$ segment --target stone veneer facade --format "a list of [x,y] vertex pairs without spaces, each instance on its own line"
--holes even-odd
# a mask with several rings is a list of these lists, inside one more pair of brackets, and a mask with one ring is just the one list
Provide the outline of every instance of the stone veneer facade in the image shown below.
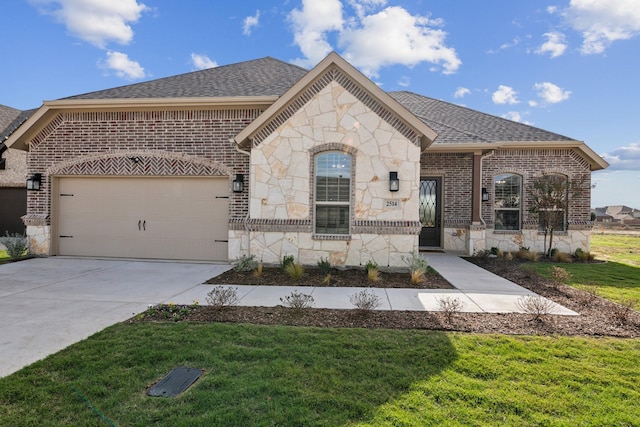
[[[410,139],[413,135],[400,126],[394,127],[343,85],[336,79],[317,87],[316,91],[302,107],[294,111],[275,130],[254,146],[251,152],[249,210],[250,214],[244,230],[239,227],[232,231],[229,245],[244,254],[253,254],[264,263],[278,263],[284,255],[292,255],[303,264],[314,264],[321,258],[327,258],[334,265],[362,266],[371,259],[382,267],[400,267],[405,265],[401,258],[417,250],[419,228],[418,215],[418,189],[420,166],[420,148],[418,142]],[[352,157],[350,235],[323,235],[314,233],[314,155],[332,151],[347,153]],[[389,174],[396,170],[400,179],[400,191],[389,192]]]

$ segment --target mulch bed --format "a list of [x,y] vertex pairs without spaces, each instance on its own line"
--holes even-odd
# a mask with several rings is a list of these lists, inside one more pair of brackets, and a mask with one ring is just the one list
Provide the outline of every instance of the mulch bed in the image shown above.
[[[623,307],[608,300],[593,296],[586,292],[564,285],[559,285],[532,272],[522,269],[520,262],[481,258],[469,258],[476,264],[579,313],[579,316],[544,315],[542,320],[533,320],[530,314],[455,313],[450,320],[442,312],[341,310],[308,308],[297,310],[280,306],[276,307],[243,307],[235,306],[218,309],[208,306],[186,307],[159,307],[151,313],[144,313],[129,321],[173,321],[218,322],[338,328],[363,328],[416,329],[486,333],[538,335],[605,336],[632,338],[640,338],[640,313],[628,310],[626,319],[622,319]],[[361,270],[345,270],[345,276],[350,275],[348,279],[335,278],[339,286],[353,286],[372,287]],[[214,283],[237,284],[249,284],[240,280],[240,275],[226,274],[208,281]],[[274,272],[271,284],[285,285],[290,284],[285,277]],[[397,276],[399,287],[410,287],[407,273]],[[391,281],[373,284],[378,287],[393,287]],[[335,272],[332,276],[339,276],[343,272]],[[232,276],[238,278],[236,282],[231,281]],[[311,286],[318,286],[309,281],[305,280]],[[251,284],[257,284],[254,277]]]
[[379,280],[375,282],[368,282],[366,272],[361,269],[332,269],[329,283],[324,282],[326,275],[321,274],[318,269],[312,268],[305,270],[303,277],[297,280],[282,272],[280,268],[265,267],[258,278],[253,272],[239,272],[232,269],[205,282],[211,284],[259,285],[265,286],[328,287],[362,287],[395,288],[438,289],[453,289],[452,285],[434,270],[429,269],[424,280],[416,285],[411,282],[409,273],[379,272]]

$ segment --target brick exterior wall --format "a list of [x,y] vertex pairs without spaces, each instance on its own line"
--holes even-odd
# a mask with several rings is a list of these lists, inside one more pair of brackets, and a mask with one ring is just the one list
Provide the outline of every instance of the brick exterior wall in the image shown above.
[[531,199],[528,193],[532,186],[532,180],[544,174],[561,174],[567,176],[570,181],[577,180],[584,180],[584,190],[581,195],[571,198],[568,216],[569,229],[581,229],[590,228],[590,180],[591,176],[589,163],[573,150],[569,149],[546,149],[532,150],[496,150],[493,155],[483,160],[483,168],[482,185],[490,192],[490,200],[482,203],[482,216],[488,228],[493,228],[494,222],[494,181],[496,176],[505,173],[514,173],[522,176],[522,191],[523,203],[521,212],[523,229],[537,229],[537,217],[529,212],[531,205]]
[[434,176],[443,176],[443,198],[444,208],[443,215],[444,227],[463,227],[471,223],[472,172],[473,158],[470,154],[446,153],[427,153],[422,153],[421,160],[421,177]]
[[[31,141],[29,157],[29,173],[43,173],[42,191],[28,191],[28,218],[47,218],[47,224],[50,216],[51,175],[176,176],[199,176],[226,175],[233,179],[236,173],[249,174],[249,157],[237,151],[229,139],[236,135],[263,112],[257,108],[240,108],[225,110],[114,112],[61,113]],[[236,195],[230,191],[230,222],[239,220],[247,215],[248,209],[246,194]],[[130,157],[139,157],[142,161],[137,164],[131,161]]]

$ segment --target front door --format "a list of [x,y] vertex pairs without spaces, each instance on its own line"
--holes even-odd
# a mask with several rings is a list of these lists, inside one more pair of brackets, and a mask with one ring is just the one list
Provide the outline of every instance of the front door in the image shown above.
[[419,238],[419,247],[441,247],[441,212],[442,178],[438,177],[422,177],[420,182],[419,205],[419,215],[422,226],[421,232]]

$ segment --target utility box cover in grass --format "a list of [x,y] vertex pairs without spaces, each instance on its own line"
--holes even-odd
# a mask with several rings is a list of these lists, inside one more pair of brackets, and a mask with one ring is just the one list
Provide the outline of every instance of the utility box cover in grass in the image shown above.
[[181,367],[176,367],[157,383],[148,390],[147,395],[154,397],[175,397],[187,390],[202,374],[202,370],[193,368]]

